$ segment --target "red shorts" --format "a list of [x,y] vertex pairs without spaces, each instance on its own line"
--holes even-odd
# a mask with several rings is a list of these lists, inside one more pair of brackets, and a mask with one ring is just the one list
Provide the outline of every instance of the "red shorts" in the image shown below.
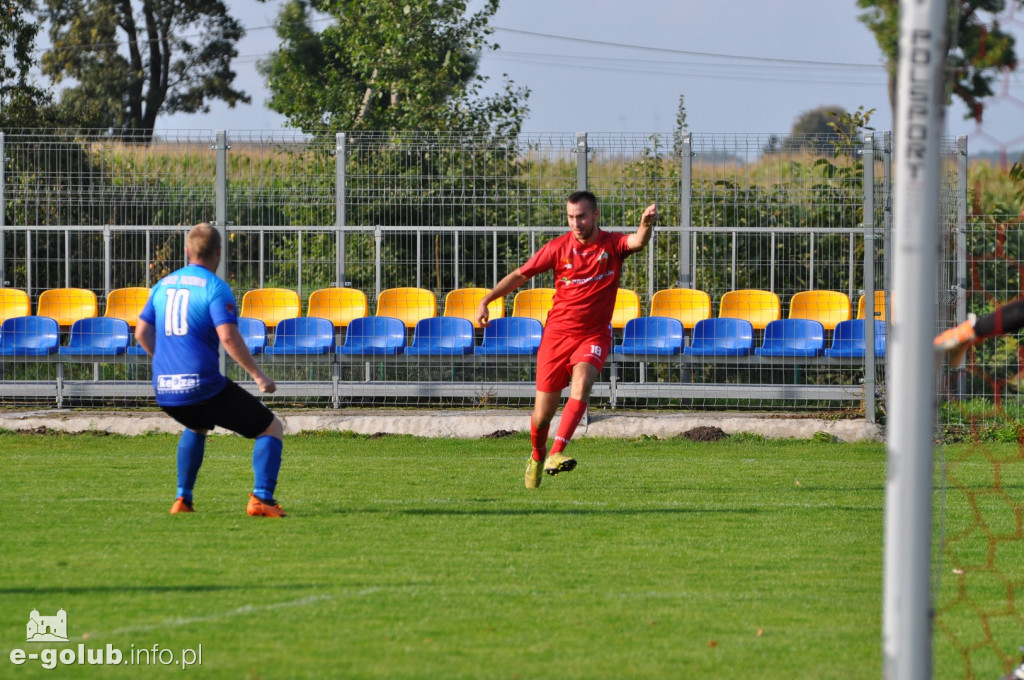
[[538,353],[537,367],[536,390],[543,392],[559,392],[569,385],[574,364],[585,362],[593,365],[598,371],[602,370],[607,357],[611,350],[611,337],[607,332],[587,335],[571,335],[554,332],[544,332]]

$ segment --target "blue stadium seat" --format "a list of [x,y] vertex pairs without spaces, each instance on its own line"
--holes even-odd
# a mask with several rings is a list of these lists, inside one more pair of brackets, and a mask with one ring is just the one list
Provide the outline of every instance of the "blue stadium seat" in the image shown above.
[[264,348],[264,355],[315,355],[333,353],[335,346],[334,324],[329,320],[317,317],[297,317],[280,320],[276,326],[274,344]]
[[346,329],[346,336],[343,344],[337,347],[337,353],[343,355],[394,355],[402,353],[406,343],[406,328],[403,321],[396,318],[384,316],[357,317],[350,321]]
[[5,319],[0,326],[0,356],[43,356],[57,353],[59,346],[59,328],[56,320],[48,317],[34,316],[22,316]]
[[[825,356],[848,358],[864,358],[866,353],[865,324],[864,318],[839,322],[835,328],[831,347],[825,350]],[[885,322],[881,320],[874,320],[875,358],[885,358],[886,342]]]
[[472,322],[467,319],[459,317],[431,317],[419,320],[416,324],[412,343],[405,350],[406,355],[417,355],[446,356],[472,354],[474,350],[474,330]]
[[614,347],[614,354],[635,354],[672,355],[679,354],[683,349],[683,325],[678,319],[667,317],[637,317],[626,322],[623,332],[623,343]]
[[[263,352],[267,345],[266,326],[262,320],[248,317],[237,317],[238,330],[251,354],[257,355]],[[132,344],[127,347],[126,354],[130,356],[147,356],[146,352],[140,345]]]
[[685,347],[684,354],[695,356],[742,356],[749,355],[753,350],[753,326],[748,320],[728,317],[718,317],[698,321],[694,329],[690,346]]
[[763,356],[786,357],[813,357],[820,356],[824,351],[824,327],[822,323],[816,320],[797,318],[790,318],[772,321],[767,324],[763,341],[761,346],[755,349],[755,354]]
[[106,355],[120,355],[126,352],[129,342],[129,325],[124,319],[111,317],[90,317],[77,320],[72,325],[67,346],[59,347],[59,354],[63,356]]
[[532,355],[537,353],[542,336],[543,327],[540,321],[534,318],[526,317],[502,317],[492,319],[484,330],[481,345],[475,348],[475,353],[479,355]]
[[260,319],[245,317],[237,317],[237,324],[238,330],[246,345],[251,354],[256,355],[262,353],[265,349],[267,345],[266,328],[266,324]]

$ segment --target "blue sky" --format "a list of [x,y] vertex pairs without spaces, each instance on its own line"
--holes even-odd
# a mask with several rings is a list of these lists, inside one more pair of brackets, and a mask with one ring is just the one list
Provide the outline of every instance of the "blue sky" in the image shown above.
[[[531,88],[530,113],[523,129],[528,132],[672,132],[680,93],[685,95],[689,129],[695,133],[787,133],[799,113],[823,105],[839,105],[850,111],[875,108],[871,124],[880,131],[893,129],[881,56],[872,34],[858,21],[855,0],[703,0],[504,0],[492,23],[500,50],[483,55],[480,71],[497,90],[506,74],[518,85]],[[164,116],[159,129],[227,129],[274,130],[286,127],[282,117],[264,107],[266,93],[255,63],[275,48],[276,36],[270,28],[282,1],[231,0],[227,2],[249,32],[239,47],[238,84],[253,97],[253,104],[232,109],[218,105],[208,114]],[[1007,146],[1024,149],[1024,75],[1018,72],[996,85],[1002,95],[989,107],[983,127],[963,119],[963,106],[953,106],[947,114],[947,134],[968,134],[972,152]],[[1005,14],[1003,23],[1018,35],[1020,53],[1024,51],[1024,14]]]

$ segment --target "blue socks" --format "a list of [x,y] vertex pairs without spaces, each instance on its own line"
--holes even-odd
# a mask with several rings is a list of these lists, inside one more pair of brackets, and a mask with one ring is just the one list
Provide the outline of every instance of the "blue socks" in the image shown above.
[[181,497],[190,502],[193,500],[193,489],[204,457],[206,436],[189,429],[185,429],[180,438],[177,453],[177,467],[178,481],[177,496]]
[[[253,450],[253,465],[255,480],[254,495],[268,501],[273,500],[282,458],[283,441],[272,436],[264,435],[256,438]],[[180,436],[177,453],[177,466],[178,480],[177,495],[190,502],[193,500],[193,489],[204,457],[206,436],[186,428]]]
[[256,438],[253,450],[253,464],[255,483],[253,494],[259,498],[268,501],[273,501],[279,470],[281,465],[283,442],[275,437],[268,435],[263,435]]

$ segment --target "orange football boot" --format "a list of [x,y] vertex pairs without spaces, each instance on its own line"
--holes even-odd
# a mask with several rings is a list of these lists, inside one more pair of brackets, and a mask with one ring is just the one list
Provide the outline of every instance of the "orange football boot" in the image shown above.
[[270,517],[285,517],[287,516],[282,507],[275,502],[268,502],[250,493],[247,509],[247,514],[251,516]]

